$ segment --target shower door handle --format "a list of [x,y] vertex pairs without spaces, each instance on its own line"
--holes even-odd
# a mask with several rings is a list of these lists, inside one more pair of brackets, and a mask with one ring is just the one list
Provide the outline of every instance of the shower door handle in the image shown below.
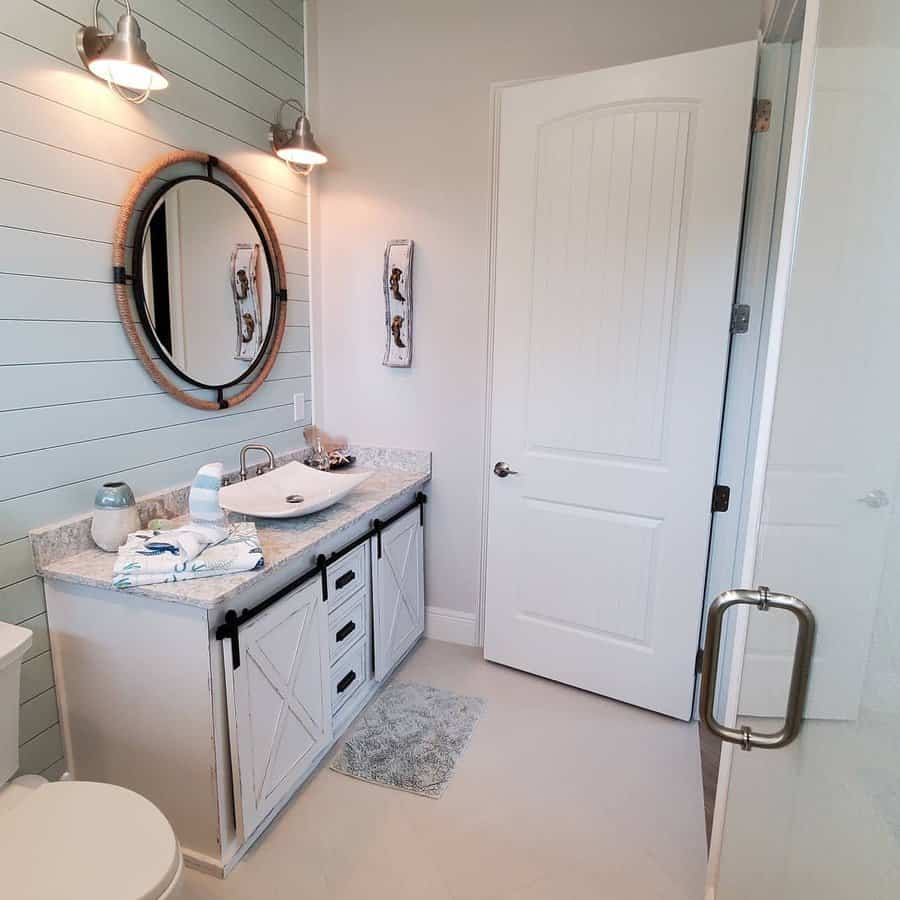
[[[707,620],[706,644],[703,655],[700,701],[701,716],[708,729],[723,741],[734,743],[749,751],[753,748],[776,749],[786,746],[794,740],[802,727],[803,713],[807,692],[815,631],[815,619],[809,607],[800,599],[790,595],[770,592],[767,587],[762,586],[755,590],[735,589],[724,592],[715,598],[710,607]],[[751,605],[764,612],[774,609],[788,611],[797,618],[798,626],[793,665],[784,725],[778,732],[756,733],[748,726],[733,728],[722,724],[715,717],[715,699],[724,616],[727,609],[737,605]]]

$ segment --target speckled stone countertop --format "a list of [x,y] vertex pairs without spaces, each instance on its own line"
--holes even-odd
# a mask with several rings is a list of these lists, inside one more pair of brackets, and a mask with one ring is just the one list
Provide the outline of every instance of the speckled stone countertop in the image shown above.
[[[431,479],[430,453],[353,447],[358,459],[353,471],[372,470],[374,475],[336,504],[323,511],[294,519],[255,520],[265,559],[264,568],[250,572],[163,584],[132,587],[120,592],[205,608],[212,608],[234,599],[252,584],[265,581],[300,557],[314,553],[319,545],[377,517],[392,502],[404,494],[419,489]],[[45,578],[113,590],[111,584],[115,554],[99,551],[90,539],[90,516],[84,516],[33,531],[31,537],[37,573]],[[181,517],[185,512],[189,486],[182,485],[169,491],[139,499],[137,504],[142,523],[158,516]],[[276,458],[278,464],[304,457],[304,450]]]

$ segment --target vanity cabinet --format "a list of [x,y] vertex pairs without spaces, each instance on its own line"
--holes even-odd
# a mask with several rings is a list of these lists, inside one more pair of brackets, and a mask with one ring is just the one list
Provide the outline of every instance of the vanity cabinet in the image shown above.
[[324,674],[329,666],[327,617],[319,582],[301,588],[283,598],[242,629],[237,667],[226,666],[226,684],[236,823],[240,833],[249,836],[290,790],[312,769],[322,751],[332,742],[331,704]]
[[[158,806],[173,825],[188,864],[222,877],[228,873],[326,756],[392,670],[400,663],[424,631],[424,494],[413,494],[415,482],[348,526],[326,533],[291,560],[260,576],[244,575],[223,601],[200,605],[198,598],[235,582],[226,578],[153,586],[144,592],[114,591],[106,584],[75,583],[51,577],[45,583],[54,664],[59,688],[62,731],[69,771],[76,779],[109,782],[133,789]],[[304,534],[272,529],[268,541],[304,540]],[[187,602],[169,600],[175,592]]]

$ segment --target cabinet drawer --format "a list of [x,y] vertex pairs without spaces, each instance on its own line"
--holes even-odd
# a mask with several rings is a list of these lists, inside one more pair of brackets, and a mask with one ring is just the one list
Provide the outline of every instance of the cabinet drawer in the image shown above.
[[329,611],[336,609],[360,589],[368,586],[369,578],[368,549],[367,544],[362,544],[344,557],[328,567],[327,573],[328,593],[328,607]]
[[356,642],[368,634],[368,592],[360,591],[339,609],[329,615],[329,648],[330,660],[332,664],[354,646]]
[[331,684],[332,714],[336,715],[341,708],[349,699],[355,695],[368,680],[368,641],[359,641],[332,667]]

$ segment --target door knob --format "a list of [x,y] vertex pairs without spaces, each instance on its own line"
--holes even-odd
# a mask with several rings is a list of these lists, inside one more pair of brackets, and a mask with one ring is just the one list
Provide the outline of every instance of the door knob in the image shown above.
[[890,500],[887,494],[882,489],[873,489],[857,499],[857,502],[862,503],[871,508],[876,509],[882,508],[889,505]]
[[493,468],[493,471],[496,476],[501,478],[505,478],[509,476],[518,474],[518,472],[511,469],[509,465],[504,461],[498,461]]

